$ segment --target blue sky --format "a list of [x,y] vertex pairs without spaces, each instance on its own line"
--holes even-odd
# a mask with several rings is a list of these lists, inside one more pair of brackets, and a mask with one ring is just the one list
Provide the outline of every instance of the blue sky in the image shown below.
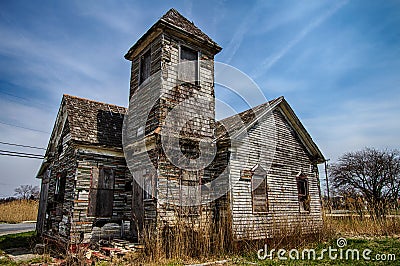
[[[284,95],[326,157],[334,161],[343,153],[365,147],[390,148],[399,148],[400,112],[400,1],[191,1],[22,1],[14,0],[0,2],[0,142],[6,142],[46,147],[63,93],[126,106],[128,102],[130,64],[123,57],[132,44],[157,20],[170,8],[174,7],[223,47],[216,60],[236,67],[254,79],[268,99]],[[0,197],[11,196],[15,187],[24,184],[40,184],[34,177],[40,164],[40,160],[0,156]],[[42,151],[18,148],[1,145],[0,149],[37,153]]]

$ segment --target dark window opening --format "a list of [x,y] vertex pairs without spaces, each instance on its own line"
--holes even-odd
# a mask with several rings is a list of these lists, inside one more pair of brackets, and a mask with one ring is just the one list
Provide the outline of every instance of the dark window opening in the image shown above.
[[132,181],[127,181],[125,184],[125,189],[124,187],[125,192],[132,192],[133,188],[132,183]]
[[56,178],[55,191],[55,200],[62,203],[63,202],[64,202],[65,189],[66,185],[66,176],[67,176],[66,172],[62,172],[64,173],[59,173]]
[[198,85],[199,83],[198,59],[198,52],[194,50],[187,47],[181,46],[180,51],[180,56],[179,75],[179,79],[184,82],[192,83]]
[[58,154],[59,156],[63,151],[63,145],[61,144],[59,145],[58,146],[58,150],[57,148]]
[[108,217],[112,216],[113,205],[114,187],[114,171],[112,168],[102,167],[93,167],[92,170],[91,182],[91,186],[89,194],[88,216],[104,217]]
[[304,176],[300,176],[296,178],[297,183],[298,197],[301,210],[309,211],[310,209],[310,205],[309,188],[308,179]]
[[256,213],[263,213],[268,212],[268,202],[267,181],[265,176],[257,175],[253,175],[251,179],[252,189],[252,194],[253,212]]
[[140,58],[140,70],[139,85],[141,84],[150,77],[151,63],[151,52],[149,49],[147,52],[143,54]]
[[143,193],[144,200],[152,200],[154,195],[153,180],[153,176],[149,173],[148,173],[144,175],[144,195]]

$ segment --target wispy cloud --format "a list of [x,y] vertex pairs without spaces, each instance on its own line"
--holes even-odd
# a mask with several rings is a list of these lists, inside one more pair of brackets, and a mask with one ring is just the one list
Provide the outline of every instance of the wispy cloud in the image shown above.
[[256,14],[259,9],[258,5],[254,4],[252,8],[247,12],[245,17],[241,19],[241,22],[238,28],[235,32],[231,40],[223,52],[224,58],[224,62],[228,64],[230,63],[236,54],[242,43],[243,39],[245,35],[249,30],[250,25],[255,19]]
[[260,67],[256,69],[252,77],[256,78],[263,74],[275,64],[293,48],[297,44],[301,41],[311,32],[321,24],[335,13],[346,4],[347,4],[348,0],[345,0],[340,2],[334,6],[310,23],[304,29],[299,32],[300,33],[278,52],[268,57],[262,62]]
[[323,151],[326,157],[334,161],[345,152],[350,151],[358,150],[365,147],[388,148],[400,148],[399,144],[393,146],[394,143],[398,143],[399,134],[393,134],[393,132],[400,132],[400,124],[393,121],[397,120],[398,105],[397,101],[393,99],[389,99],[382,101],[376,101],[356,99],[350,99],[336,104],[337,112],[302,120],[307,128],[313,128],[310,132],[316,142],[322,147],[327,147]]

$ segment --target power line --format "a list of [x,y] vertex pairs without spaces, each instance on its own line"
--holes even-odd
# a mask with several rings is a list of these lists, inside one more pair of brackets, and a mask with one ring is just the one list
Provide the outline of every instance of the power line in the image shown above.
[[1,144],[12,146],[22,147],[34,149],[46,150],[46,148],[33,146],[18,144],[13,143],[3,142],[0,141],[0,145]]
[[44,157],[44,156],[39,154],[35,154],[29,153],[19,152],[4,150],[0,150],[0,155],[4,155],[20,157],[35,158],[39,159],[43,159]]
[[42,159],[45,157],[34,156],[20,155],[16,154],[12,154],[4,153],[0,152],[0,156],[9,156],[14,157],[27,158],[38,159]]
[[0,124],[3,124],[8,126],[20,128],[24,129],[38,132],[43,133],[50,134],[50,132],[48,132],[40,130],[30,128],[17,125],[13,124],[11,124],[3,122],[0,121]]

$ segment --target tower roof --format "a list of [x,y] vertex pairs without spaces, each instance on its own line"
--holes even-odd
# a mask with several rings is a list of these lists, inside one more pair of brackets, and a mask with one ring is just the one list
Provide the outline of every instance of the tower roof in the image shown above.
[[176,9],[172,8],[167,12],[132,46],[125,56],[126,59],[131,60],[136,50],[146,39],[154,34],[159,29],[164,29],[166,28],[178,33],[188,36],[194,40],[209,47],[215,54],[219,52],[222,48],[207,35],[191,22],[177,11]]

